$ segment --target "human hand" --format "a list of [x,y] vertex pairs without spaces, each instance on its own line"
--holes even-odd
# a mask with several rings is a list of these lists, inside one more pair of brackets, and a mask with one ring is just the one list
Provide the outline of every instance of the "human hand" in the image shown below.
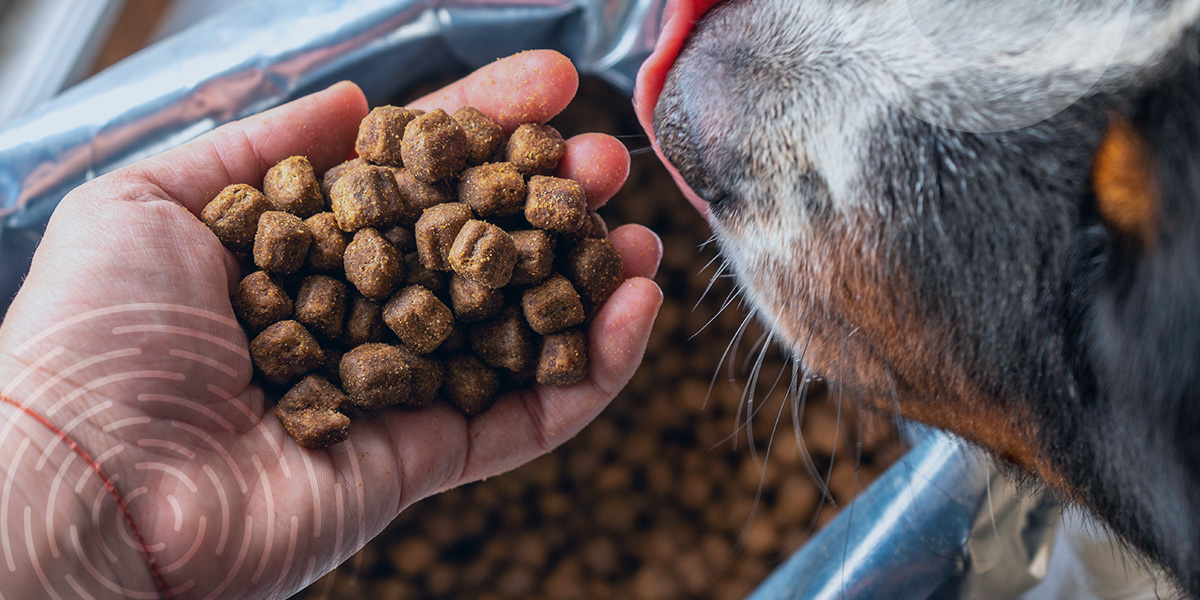
[[[662,253],[656,237],[642,226],[619,227],[610,236],[623,257],[627,279],[598,312],[589,330],[591,365],[587,380],[571,387],[540,387],[503,396],[484,414],[468,419],[444,403],[420,410],[393,409],[357,415],[347,442],[315,452],[294,445],[270,410],[273,402],[252,379],[247,337],[234,318],[228,295],[240,276],[237,260],[195,216],[228,183],[259,184],[268,167],[289,155],[307,154],[318,173],[344,159],[368,106],[353,84],[340,85],[216,130],[186,145],[97,179],[68,194],[52,218],[27,279],[0,327],[0,392],[60,429],[95,461],[129,509],[128,522],[96,474],[53,431],[16,408],[0,401],[0,546],[0,564],[28,575],[0,578],[0,597],[81,596],[150,598],[157,595],[147,553],[172,597],[285,597],[339,564],[385,527],[401,510],[425,496],[511,469],[561,444],[597,415],[628,381],[641,359],[662,295],[650,278]],[[549,120],[572,99],[579,79],[569,61],[557,53],[539,50],[503,59],[409,106],[427,109],[474,105],[510,131],[520,122]],[[628,174],[629,156],[621,144],[607,135],[585,134],[571,139],[558,173],[583,183],[592,209],[610,199]],[[128,523],[136,524],[146,549]]]

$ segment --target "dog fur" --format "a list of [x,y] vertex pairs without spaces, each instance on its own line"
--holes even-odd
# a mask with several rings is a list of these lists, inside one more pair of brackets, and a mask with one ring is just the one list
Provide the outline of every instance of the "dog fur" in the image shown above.
[[660,150],[694,193],[706,202],[722,255],[752,307],[810,372],[847,385],[872,406],[951,430],[1096,514],[1136,548],[1174,574],[1185,592],[1200,596],[1200,0],[965,0],[727,0],[708,11],[689,33],[654,107],[654,130]]

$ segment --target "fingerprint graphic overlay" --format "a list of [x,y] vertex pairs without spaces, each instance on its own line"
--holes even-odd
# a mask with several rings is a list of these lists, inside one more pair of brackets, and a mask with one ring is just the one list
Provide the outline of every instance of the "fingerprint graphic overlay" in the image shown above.
[[[47,598],[159,598],[145,554],[149,552],[172,597],[217,599],[234,595],[285,595],[308,583],[349,556],[367,537],[361,473],[351,447],[311,454],[288,440],[270,410],[274,403],[252,379],[246,335],[231,315],[166,304],[131,304],[93,311],[62,320],[19,347],[16,357],[23,370],[0,392],[43,416],[89,455],[123,498],[146,544],[144,549],[119,506],[94,469],[49,429],[10,405],[1,403],[0,445],[9,463],[0,484],[0,583],[2,598],[19,588]],[[36,590],[11,587],[16,580],[36,586]],[[334,470],[334,464],[353,465],[353,469]]]

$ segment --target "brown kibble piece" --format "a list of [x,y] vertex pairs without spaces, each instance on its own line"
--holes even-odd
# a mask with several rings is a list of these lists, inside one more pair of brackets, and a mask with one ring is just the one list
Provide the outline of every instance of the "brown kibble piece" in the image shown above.
[[506,369],[513,372],[520,372],[531,364],[534,356],[535,342],[535,334],[525,322],[520,310],[514,306],[506,310],[496,319],[479,324],[471,329],[470,338],[471,349],[480,360],[488,366]]
[[414,408],[421,408],[432,404],[441,388],[444,378],[444,368],[440,360],[427,356],[418,355],[402,347],[397,347],[405,357],[409,364],[411,376],[410,389],[410,395],[405,405]]
[[560,233],[569,233],[576,232],[588,222],[587,212],[586,195],[581,185],[573,180],[543,176],[532,176],[528,182],[525,215],[529,223],[536,227]]
[[[340,362],[345,353],[343,349],[332,348],[330,349],[324,349],[324,359],[321,367],[318,368],[317,372],[325,377],[332,383],[340,388],[341,383],[339,370]],[[349,409],[348,398],[342,409]]]
[[551,126],[528,123],[519,126],[510,137],[506,147],[505,159],[526,175],[546,175],[552,173],[565,153],[565,143],[560,133]]
[[346,306],[346,287],[343,282],[323,275],[314,275],[305,279],[300,286],[295,303],[295,319],[317,334],[327,339],[334,339],[341,335]]
[[293,156],[279,162],[268,170],[263,179],[263,191],[273,210],[288,212],[304,219],[321,211],[324,205],[324,197],[309,160],[303,156]]
[[559,333],[548,335],[543,339],[538,361],[536,380],[543,385],[572,385],[583,380],[587,373],[588,365],[587,338],[578,328]]
[[270,204],[262,193],[251,186],[244,184],[235,184],[226,187],[211,201],[206,205],[201,214],[202,219],[223,245],[236,252],[245,252],[252,248],[261,215],[270,209]]
[[333,272],[342,270],[344,253],[350,237],[341,230],[337,223],[336,218],[332,212],[321,212],[307,218],[304,222],[312,234],[313,240],[308,252],[306,263],[308,268],[318,271]]
[[515,245],[510,235],[494,225],[478,220],[470,220],[461,229],[448,255],[449,262],[456,273],[483,285],[497,289],[508,283],[517,260],[517,253]]
[[382,234],[396,249],[402,253],[412,252],[416,250],[416,241],[414,232],[408,228],[400,226],[393,226],[382,232]]
[[549,234],[541,230],[523,230],[510,233],[516,247],[518,259],[516,263],[509,284],[518,285],[535,284],[545,279],[551,273],[554,258],[553,251],[553,242]]
[[426,209],[455,200],[446,182],[427,183],[415,178],[408,169],[395,168],[392,169],[400,195],[400,207],[397,217],[400,224],[411,229]]
[[443,272],[430,270],[424,267],[417,252],[412,252],[404,256],[407,276],[405,282],[405,286],[418,285],[436,293],[445,290],[447,286],[447,275]]
[[453,323],[453,316],[450,310],[428,290],[419,286],[410,286],[403,289],[390,299],[384,307],[383,320],[408,348],[419,354],[425,354],[434,350],[444,341],[449,334]]
[[344,441],[349,435],[350,419],[338,410],[346,400],[346,396],[326,379],[317,375],[307,375],[281,398],[274,411],[289,435],[301,446],[311,449],[321,449]]
[[457,323],[451,327],[450,331],[446,338],[438,348],[438,352],[449,353],[458,352],[467,348],[467,337],[461,325]]
[[533,330],[543,335],[555,333],[565,328],[580,324],[585,320],[584,309],[579,295],[569,281],[561,275],[553,275],[541,284],[524,292],[521,303],[525,318]]
[[303,264],[312,239],[312,234],[300,218],[289,213],[278,211],[266,211],[259,219],[253,247],[254,263],[267,272],[279,274],[289,274],[297,272]]
[[607,225],[601,216],[595,211],[588,210],[583,226],[580,229],[572,233],[562,234],[562,239],[569,245],[573,245],[586,238],[591,238],[600,239],[609,237],[609,231]]
[[488,319],[498,314],[503,306],[504,298],[500,291],[481,284],[457,274],[453,274],[450,279],[449,292],[451,303],[455,317],[460,321],[469,322]]
[[355,145],[355,150],[359,156],[376,165],[399,166],[403,164],[401,154],[401,144],[405,129],[409,122],[423,113],[395,106],[387,105],[375,108],[361,121]]
[[363,344],[380,342],[383,338],[382,306],[358,294],[352,293],[341,341],[346,347],[355,347]]
[[411,372],[408,362],[399,348],[388,344],[375,343],[361,345],[346,352],[339,366],[339,370],[343,387],[353,404],[361,408],[372,410],[407,402],[410,396]]
[[478,165],[490,159],[503,141],[503,130],[499,125],[474,107],[464,106],[455,112],[453,116],[463,129],[466,136],[468,146],[467,161],[468,165]]
[[381,301],[389,297],[404,281],[404,263],[398,251],[374,228],[366,228],[358,231],[346,249],[344,256],[344,267],[347,280],[355,286],[362,295],[372,300]]
[[301,324],[294,320],[284,320],[269,326],[250,343],[250,350],[254,363],[266,379],[273,384],[282,385],[294,380],[304,374],[320,367],[324,359],[323,353],[316,340]]
[[601,304],[622,284],[624,271],[622,259],[609,239],[599,239],[587,238],[579,242],[568,254],[565,260],[563,272],[574,285],[576,289],[585,300],[595,305]]
[[522,175],[512,164],[503,162],[486,164],[464,170],[462,174],[458,190],[459,201],[468,205],[481,217],[504,216],[520,213],[524,207],[526,194],[526,184]]
[[418,252],[422,263],[428,270],[444,271],[452,269],[446,259],[461,229],[473,216],[471,209],[463,203],[446,203],[427,209],[416,224],[415,231]]
[[446,375],[443,387],[448,400],[463,413],[469,416],[481,413],[492,404],[498,391],[500,380],[496,373],[473,356],[465,355],[449,357],[446,362]]
[[347,170],[333,185],[330,192],[331,206],[340,228],[347,232],[353,232],[366,227],[388,227],[397,221],[401,205],[398,187],[391,170],[383,167],[364,165],[364,166]]
[[331,194],[331,189],[338,179],[347,172],[352,169],[364,166],[368,164],[361,156],[356,158],[346,161],[327,170],[323,176],[321,186],[322,192],[328,200]]
[[257,271],[240,280],[231,298],[232,306],[236,315],[253,331],[259,331],[272,324],[289,318],[292,314],[293,304],[283,287],[265,271]]
[[404,166],[419,180],[431,183],[441,180],[454,174],[463,169],[466,164],[468,149],[466,134],[457,121],[442,109],[436,109],[413,119],[406,127],[401,147]]

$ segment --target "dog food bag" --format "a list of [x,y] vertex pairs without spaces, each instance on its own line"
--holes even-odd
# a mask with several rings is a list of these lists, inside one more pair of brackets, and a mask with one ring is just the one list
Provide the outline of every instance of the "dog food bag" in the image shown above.
[[278,393],[277,416],[295,442],[307,448],[323,448],[346,440],[355,414],[364,411],[418,409],[442,401],[470,416],[486,411],[499,394],[535,385],[568,386],[582,381],[588,373],[588,324],[595,311],[620,284],[624,270],[602,217],[588,209],[581,184],[553,175],[566,147],[562,137],[552,126],[523,124],[510,136],[482,112],[468,106],[452,114],[383,105],[363,119],[354,149],[359,156],[318,174],[305,156],[292,156],[270,168],[259,188],[239,183],[222,190],[202,212],[203,220],[225,246],[242,258],[246,275],[231,292],[231,306],[246,330],[257,377]]

